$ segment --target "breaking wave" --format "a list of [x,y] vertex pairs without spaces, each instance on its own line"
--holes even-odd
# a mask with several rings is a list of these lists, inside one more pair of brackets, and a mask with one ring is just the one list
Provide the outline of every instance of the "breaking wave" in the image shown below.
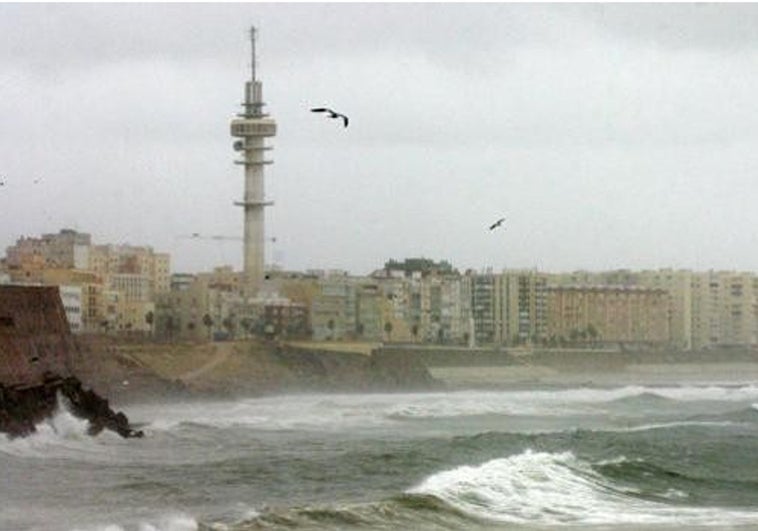
[[407,493],[435,497],[472,517],[495,522],[550,525],[668,524],[687,525],[714,525],[754,523],[758,517],[758,512],[717,508],[695,508],[671,504],[671,500],[686,499],[687,493],[667,487],[659,492],[644,492],[638,487],[625,486],[608,478],[589,463],[576,458],[572,452],[549,453],[528,450],[520,454],[492,460],[478,466],[464,466],[432,475]]
[[192,517],[185,515],[177,515],[173,514],[157,518],[152,521],[144,521],[134,525],[107,524],[83,527],[74,527],[69,531],[169,531],[198,531],[200,528],[198,522]]
[[51,417],[37,424],[35,432],[25,437],[10,438],[0,435],[0,453],[6,454],[10,456],[46,459],[55,458],[64,458],[81,459],[87,461],[94,461],[113,462],[113,457],[106,447],[121,443],[121,438],[116,434],[104,429],[96,438],[87,434],[89,422],[73,415],[68,408],[66,400],[59,397],[55,412]]

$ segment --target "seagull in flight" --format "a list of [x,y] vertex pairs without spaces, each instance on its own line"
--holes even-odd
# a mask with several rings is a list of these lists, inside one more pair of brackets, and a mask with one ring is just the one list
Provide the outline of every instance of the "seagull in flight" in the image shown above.
[[343,114],[334,111],[334,110],[327,108],[312,108],[310,112],[319,113],[328,113],[328,118],[342,118],[345,129],[348,126],[349,118]]
[[490,231],[502,225],[502,224],[505,220],[505,218],[501,218],[499,219],[491,225],[490,225],[489,229]]

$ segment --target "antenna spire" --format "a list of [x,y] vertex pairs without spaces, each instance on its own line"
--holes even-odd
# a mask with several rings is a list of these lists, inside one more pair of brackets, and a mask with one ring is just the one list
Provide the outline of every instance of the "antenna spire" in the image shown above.
[[251,81],[254,82],[256,81],[256,55],[255,44],[256,30],[255,26],[251,26],[250,32],[251,48]]

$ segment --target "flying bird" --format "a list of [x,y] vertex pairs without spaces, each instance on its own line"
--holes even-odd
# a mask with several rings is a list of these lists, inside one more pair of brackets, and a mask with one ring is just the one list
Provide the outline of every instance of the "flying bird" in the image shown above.
[[505,218],[500,218],[489,227],[489,229],[490,231],[502,225],[502,224],[505,220]]
[[312,108],[310,112],[319,113],[328,113],[328,118],[341,118],[343,121],[344,127],[348,127],[349,118],[343,114],[335,112],[334,110],[327,108]]

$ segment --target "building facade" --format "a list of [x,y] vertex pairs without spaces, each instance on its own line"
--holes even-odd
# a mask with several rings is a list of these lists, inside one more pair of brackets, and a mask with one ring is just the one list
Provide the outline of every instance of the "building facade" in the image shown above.
[[547,340],[554,345],[594,345],[636,347],[670,347],[670,321],[668,293],[664,290],[630,287],[608,286],[559,286],[547,288]]

